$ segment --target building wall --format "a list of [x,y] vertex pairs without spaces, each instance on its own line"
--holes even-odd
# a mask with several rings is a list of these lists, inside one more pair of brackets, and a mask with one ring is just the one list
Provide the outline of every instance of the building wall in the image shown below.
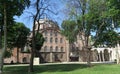
[[[67,56],[66,52],[67,54],[67,46],[66,48],[67,44],[67,41],[65,37],[60,33],[60,30],[57,24],[56,24],[51,21],[50,22],[45,24],[46,23],[41,23],[40,29],[40,33],[42,33],[42,34],[45,39],[45,41],[42,48],[41,49],[40,54],[41,52],[43,59],[44,57],[45,62],[61,62],[66,61]],[[38,27],[39,26],[35,27],[38,28]],[[49,24],[50,23],[52,24]]]
[[[88,55],[88,51],[87,50],[83,50],[84,43],[85,42],[81,40],[83,39],[81,39],[83,34],[79,34],[77,37],[77,41],[73,43],[74,47],[74,51],[71,52],[69,47],[69,43],[67,39],[60,33],[60,29],[57,23],[54,22],[50,20],[46,19],[43,19],[39,21],[40,23],[40,27],[36,21],[36,27],[35,25],[36,29],[35,29],[37,32],[39,26],[40,31],[38,32],[42,33],[42,34],[45,39],[45,41],[40,51],[39,50],[40,56],[39,54],[40,60],[41,63],[48,62],[66,62],[73,61],[86,62],[87,60]],[[120,49],[119,49],[120,47],[116,48],[92,48],[91,52],[90,52],[91,54],[90,59],[91,57],[91,61],[96,62],[110,61],[114,61],[116,58],[116,49],[118,49],[119,56],[120,54]],[[29,63],[30,58],[30,54],[28,53],[23,53],[19,52],[19,62],[22,63]],[[17,61],[17,51],[16,47],[13,51],[13,56],[10,58],[5,58],[4,61],[5,63],[9,63],[13,62],[16,63]],[[32,34],[29,36],[32,37]],[[20,52],[20,49],[19,50]]]
[[[19,57],[18,62],[21,63],[29,63],[30,59],[30,53],[25,53],[21,52],[21,49],[19,49],[19,54],[18,52]],[[12,51],[12,56],[10,58],[6,58],[4,59],[4,63],[17,63],[17,48],[14,48]]]

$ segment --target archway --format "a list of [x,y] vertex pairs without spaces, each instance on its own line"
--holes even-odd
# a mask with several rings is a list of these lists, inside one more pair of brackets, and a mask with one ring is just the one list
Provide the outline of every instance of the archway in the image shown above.
[[109,56],[108,49],[105,49],[104,52],[104,59],[105,61],[109,61]]
[[99,55],[97,49],[95,49],[94,52],[93,56],[94,56],[93,60],[95,61],[99,61]]

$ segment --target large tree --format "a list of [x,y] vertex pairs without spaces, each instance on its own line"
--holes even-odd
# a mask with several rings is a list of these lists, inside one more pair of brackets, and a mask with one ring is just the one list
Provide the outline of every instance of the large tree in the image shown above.
[[[119,27],[118,19],[116,19],[119,12],[119,6],[116,6],[116,1],[110,0],[73,0],[69,2],[68,1],[69,8],[71,5],[71,10],[69,14],[71,17],[71,15],[75,17],[71,19],[75,19],[78,23],[78,26],[79,32],[82,36],[80,37],[85,37],[80,39],[85,42],[81,42],[85,44],[83,44],[84,46],[82,47],[88,51],[88,57],[87,61],[89,66],[90,64],[90,55],[91,47],[94,46],[98,45],[101,43],[99,42],[102,36],[106,34],[110,34],[112,32],[112,34],[116,34],[117,33],[113,33],[112,30]],[[94,40],[93,44],[90,44],[90,37],[93,33],[96,34],[92,36],[94,36]],[[108,37],[112,40],[113,40],[114,37]],[[117,5],[119,5],[119,1],[117,0]],[[113,27],[113,23],[114,21],[114,26],[116,27]],[[115,39],[116,41],[118,40],[116,39]],[[109,36],[111,35],[106,35]],[[113,5],[115,6],[112,6]]]
[[3,50],[0,49],[1,50],[0,55],[0,73],[2,73],[3,65],[3,59],[5,51],[7,47],[7,24],[12,25],[14,21],[13,20],[13,16],[16,15],[20,15],[25,8],[26,5],[29,5],[29,0],[15,0],[17,1],[9,0],[0,0],[0,20],[3,22],[0,22],[0,25],[4,26],[4,46]]
[[8,48],[11,48],[9,49],[16,47],[17,47],[17,54],[16,52],[17,56],[17,63],[19,63],[19,49],[21,49],[21,52],[27,42],[27,37],[30,32],[30,30],[22,23],[15,23],[15,25],[9,26],[7,30],[8,32],[7,40]]
[[[39,30],[40,26],[39,20],[44,17],[50,14],[47,13],[49,12],[55,14],[57,14],[50,8],[54,8],[52,7],[52,3],[48,0],[35,0],[34,2],[33,0],[33,4],[32,2],[29,9],[33,9],[34,11],[35,12],[28,11],[30,10],[26,11],[30,14],[30,16],[34,17],[32,18],[33,22],[32,35],[32,43],[31,54],[30,63],[29,72],[33,72],[34,71],[33,68],[33,61],[35,54],[36,53],[34,53],[36,49],[35,44],[36,39],[35,41],[35,36],[38,32],[39,33],[40,28]],[[38,24],[38,28],[36,32],[35,30],[36,26],[36,22]]]
[[77,38],[76,39],[77,35],[77,30],[78,32],[77,27],[77,25],[75,21],[73,20],[64,20],[62,23],[62,28],[61,33],[65,36],[69,43],[69,49],[66,51],[68,52],[67,55],[67,60],[69,63],[70,59],[69,61],[70,57],[70,53],[69,52],[74,50],[74,42],[75,42]]

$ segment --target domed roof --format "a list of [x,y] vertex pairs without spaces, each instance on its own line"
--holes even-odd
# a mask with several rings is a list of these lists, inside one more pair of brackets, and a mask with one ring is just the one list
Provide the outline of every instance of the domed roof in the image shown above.
[[53,20],[44,19],[40,19],[38,24],[38,22],[36,22],[36,31],[38,28],[39,23],[40,25],[39,29],[41,30],[42,29],[52,28],[55,29],[53,28],[58,29],[59,29],[59,27],[57,23],[58,22],[51,21]]

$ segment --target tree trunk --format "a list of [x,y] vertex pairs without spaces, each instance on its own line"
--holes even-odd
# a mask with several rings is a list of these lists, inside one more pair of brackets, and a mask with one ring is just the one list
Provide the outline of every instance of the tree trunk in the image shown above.
[[119,51],[118,53],[119,47],[119,43],[117,43],[116,53],[117,57],[116,61],[117,59],[116,63],[117,61],[117,64],[119,64],[119,59],[120,61],[119,56]]
[[33,32],[32,43],[31,56],[30,61],[29,72],[34,72],[33,67],[33,63],[35,50],[35,19],[34,21],[33,30],[32,34]]
[[19,48],[17,48],[17,63],[19,63]]
[[34,49],[31,49],[31,56],[30,61],[29,72],[34,72],[33,67],[34,54],[34,50],[33,52]]
[[6,3],[4,3],[4,47],[2,51],[1,52],[3,53],[0,53],[1,57],[0,55],[0,74],[2,74],[3,66],[3,60],[5,51],[7,47],[7,16],[6,7]]
[[87,48],[87,52],[88,54],[87,59],[87,63],[90,68],[91,66],[91,57],[90,59],[91,53],[91,48]]
[[1,74],[1,73],[2,68],[1,70],[2,65],[1,67],[2,63],[2,58],[1,60],[2,56],[2,28],[0,26],[0,74]]

